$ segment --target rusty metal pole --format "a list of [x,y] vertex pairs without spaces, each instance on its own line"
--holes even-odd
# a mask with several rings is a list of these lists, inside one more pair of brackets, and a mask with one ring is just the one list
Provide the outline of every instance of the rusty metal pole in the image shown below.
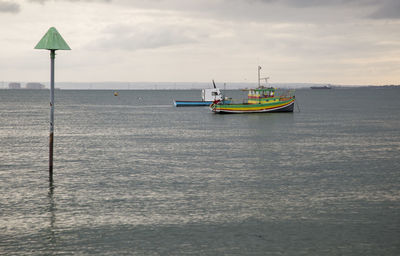
[[55,50],[51,50],[50,53],[51,65],[51,69],[50,90],[50,121],[49,142],[49,181],[53,183],[53,154],[54,134],[54,70],[55,54]]

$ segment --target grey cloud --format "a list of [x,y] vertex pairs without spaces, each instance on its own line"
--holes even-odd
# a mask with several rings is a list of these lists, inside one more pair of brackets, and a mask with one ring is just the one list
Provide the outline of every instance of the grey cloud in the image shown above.
[[384,2],[385,0],[382,1],[378,0],[245,0],[252,2],[256,1],[268,4],[271,3],[276,3],[301,8],[311,7],[330,6],[343,6],[356,5],[360,6],[365,5],[370,5],[375,3]]
[[[362,17],[378,19],[391,18],[400,18],[400,0],[223,0],[219,1],[209,0],[197,0],[192,1],[182,0],[148,0],[144,1],[140,0],[30,0],[28,1],[43,4],[50,1],[88,2],[98,2],[118,4],[122,4],[134,7],[167,10],[173,10],[187,12],[201,13],[207,15],[212,15],[219,18],[260,19],[264,18],[257,13],[264,13],[268,11],[272,5],[277,6],[285,6],[289,8],[297,8],[301,9],[314,8],[325,8],[327,13],[334,10],[354,8],[364,9],[364,15],[360,15],[361,12],[356,13]],[[0,9],[2,3],[8,3],[3,1],[0,3]],[[262,8],[255,10],[251,8]],[[302,18],[301,13],[298,18]],[[255,3],[260,5],[254,5]]]
[[400,0],[327,0],[323,1],[315,0],[304,0],[300,1],[294,0],[281,0],[292,6],[299,7],[307,7],[330,6],[336,6],[348,8],[354,7],[358,8],[363,7],[367,7],[375,9],[370,15],[366,15],[367,18],[382,19],[400,19]]
[[[267,21],[296,21],[313,23],[317,23],[334,20],[337,22],[346,18],[389,19],[395,19],[400,18],[400,0],[222,0],[218,1],[212,0],[195,0],[191,1],[183,0],[148,0],[144,1],[140,0],[28,0],[31,2],[43,4],[50,1],[81,2],[96,2],[111,3],[117,5],[121,4],[129,8],[137,8],[178,11],[187,15],[192,15],[206,17],[213,19]],[[317,8],[319,12],[311,12]]]
[[113,4],[121,4],[133,8],[137,8],[178,11],[188,16],[203,17],[220,20],[249,21],[263,22],[268,21],[300,22],[313,23],[339,22],[347,20],[360,19],[381,18],[387,16],[395,16],[399,15],[397,4],[400,0],[222,0],[218,1],[212,0],[199,0],[195,1],[179,0],[149,0],[145,1],[137,0],[113,0]]
[[304,0],[300,1],[292,0],[284,0],[285,3],[292,6],[301,7],[309,7],[328,6],[345,6],[352,5],[360,3],[365,3],[369,1],[370,0],[323,0],[325,1],[317,0]]
[[56,1],[61,1],[78,2],[105,2],[107,3],[113,1],[111,0],[29,0],[30,2],[44,4],[47,2],[53,1],[58,2]]
[[400,0],[300,0],[245,0],[251,2],[258,1],[265,4],[271,4],[271,3],[287,5],[296,8],[328,7],[337,8],[369,8],[373,9],[372,13],[363,17],[378,19],[400,19]]
[[333,0],[323,0],[325,1],[317,0],[304,0],[300,1],[292,0],[284,0],[283,2],[288,5],[300,8],[314,7],[325,6],[329,6],[349,4],[355,1]]
[[96,40],[97,43],[92,43],[96,48],[105,49],[121,49],[133,51],[143,49],[154,49],[174,45],[180,45],[195,42],[195,38],[188,33],[185,28],[169,26],[158,26],[152,29],[147,28],[142,30],[138,27],[133,27],[126,25],[113,25],[104,31],[105,37]]
[[4,12],[5,13],[16,13],[20,12],[20,5],[17,3],[10,1],[2,1],[0,0],[0,13]]
[[387,0],[381,2],[385,4],[383,4],[378,6],[378,9],[370,15],[369,16],[370,18],[379,19],[400,19],[400,1],[396,0]]

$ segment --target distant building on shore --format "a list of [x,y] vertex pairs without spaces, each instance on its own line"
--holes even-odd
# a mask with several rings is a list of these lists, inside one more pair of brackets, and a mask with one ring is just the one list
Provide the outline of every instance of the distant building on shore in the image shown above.
[[9,89],[21,89],[21,84],[16,82],[10,82],[9,85]]
[[30,82],[26,84],[26,89],[45,89],[45,85],[44,85],[40,83],[32,82]]

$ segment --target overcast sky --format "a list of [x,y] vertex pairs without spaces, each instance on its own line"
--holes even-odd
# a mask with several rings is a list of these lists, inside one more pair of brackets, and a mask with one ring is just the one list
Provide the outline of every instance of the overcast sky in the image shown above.
[[57,51],[56,64],[56,81],[79,82],[119,81],[124,82],[152,81],[165,82],[206,82],[214,79],[218,82],[257,82],[257,65],[262,66],[262,75],[271,77],[269,81],[275,83],[304,82],[352,85],[389,84],[400,84],[400,0],[0,0],[0,81],[15,81],[24,82],[49,80],[49,53],[45,50],[32,49],[51,26],[55,26],[72,49],[71,51]]

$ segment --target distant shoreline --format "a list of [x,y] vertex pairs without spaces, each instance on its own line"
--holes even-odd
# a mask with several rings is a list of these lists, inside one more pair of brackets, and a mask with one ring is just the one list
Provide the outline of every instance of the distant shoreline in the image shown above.
[[[177,91],[196,90],[200,90],[203,88],[128,88],[72,88],[54,88],[57,90],[68,90],[73,91],[71,90],[92,91],[161,91],[165,90],[172,91]],[[383,85],[381,86],[337,86],[329,88],[331,89],[364,89],[366,88],[377,89],[400,88],[400,85]],[[0,86],[0,90],[26,91],[49,91],[49,88],[38,89],[22,88],[17,89],[11,88],[1,88]],[[271,85],[278,89],[286,89],[307,90],[313,90],[320,91],[309,87],[282,87]],[[253,87],[241,87],[239,88],[224,88],[226,89],[220,88],[223,90],[240,90],[248,88],[255,88]]]
[[[84,82],[86,83],[72,82],[55,82],[56,89],[67,90],[200,90],[206,88],[213,88],[212,82],[178,82],[176,83],[170,82],[105,82],[92,83]],[[321,87],[328,86],[333,89],[356,88],[389,88],[400,87],[400,85],[338,85],[323,83],[325,84],[313,83],[270,83],[266,86],[271,86],[276,88],[295,89],[309,89],[312,87]],[[237,82],[231,83],[220,83],[216,82],[216,86],[221,89],[228,90],[232,90],[250,88],[258,87],[256,83],[241,83]],[[13,90],[49,90],[49,82],[42,82],[45,88],[40,89],[28,88],[23,88],[29,83],[21,82],[21,88],[12,89]],[[9,86],[10,82],[3,81],[0,85],[0,89],[11,89]]]

